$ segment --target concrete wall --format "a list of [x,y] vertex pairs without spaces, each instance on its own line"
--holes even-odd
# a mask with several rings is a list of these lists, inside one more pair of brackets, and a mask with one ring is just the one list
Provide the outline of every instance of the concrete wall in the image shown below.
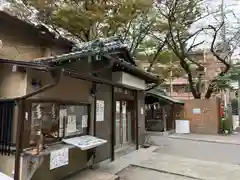
[[69,50],[64,48],[63,47],[56,44],[52,44],[48,43],[43,39],[39,37],[36,33],[36,30],[30,28],[19,22],[5,19],[1,19],[1,16],[0,18],[0,22],[1,26],[0,33],[0,39],[2,42],[2,46],[0,49],[0,57],[2,58],[6,58],[14,60],[31,60],[35,58],[41,58],[39,57],[49,56],[51,53],[56,54],[61,54]]
[[12,72],[12,66],[8,65],[1,65],[0,68],[0,98],[12,98],[19,97],[25,94],[26,92],[26,74],[21,72]]
[[15,156],[11,155],[12,156],[1,156],[0,154],[0,172],[2,172],[10,177],[12,177],[13,174],[12,173],[14,168]]
[[[64,76],[63,76],[57,86],[50,89],[34,96],[30,99],[47,99],[62,100],[67,101],[84,102],[88,102],[88,103],[92,101],[90,91],[91,86],[91,82],[89,82]],[[49,73],[32,70],[28,70],[27,75],[27,93],[35,91],[35,90],[31,83],[33,78],[41,81],[42,85],[43,86],[49,84],[53,82],[51,77]]]

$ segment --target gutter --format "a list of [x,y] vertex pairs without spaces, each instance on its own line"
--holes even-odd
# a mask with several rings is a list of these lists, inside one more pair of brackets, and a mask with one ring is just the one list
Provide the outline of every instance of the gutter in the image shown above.
[[63,70],[61,69],[55,69],[50,71],[53,82],[49,84],[44,86],[33,92],[27,94],[23,96],[14,99],[17,101],[18,107],[18,115],[17,128],[17,132],[16,137],[17,135],[16,144],[15,165],[14,172],[14,180],[20,180],[20,157],[22,149],[22,143],[24,127],[24,120],[25,115],[24,108],[24,100],[45,91],[50,89],[58,85],[63,74]]

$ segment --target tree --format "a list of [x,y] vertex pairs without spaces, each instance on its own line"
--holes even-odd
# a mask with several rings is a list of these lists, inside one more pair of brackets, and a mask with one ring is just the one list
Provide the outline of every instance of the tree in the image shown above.
[[[45,1],[37,0],[26,0],[19,6],[16,0],[12,0],[12,5],[18,8],[25,9],[20,14],[29,19],[31,13],[27,13],[26,8],[34,13],[38,20],[51,26],[51,28],[60,34],[61,29],[67,30],[72,35],[81,41],[87,41],[99,38],[117,35],[121,35],[128,44],[133,56],[138,57],[143,55],[148,58],[149,66],[147,71],[159,74],[163,77],[187,75],[191,92],[195,98],[201,98],[203,94],[201,90],[203,73],[204,68],[203,63],[190,54],[206,42],[198,41],[199,35],[207,35],[211,34],[209,49],[216,59],[225,65],[224,69],[216,78],[212,79],[204,98],[210,98],[212,94],[217,88],[221,79],[230,69],[230,65],[228,61],[238,42],[238,32],[224,43],[230,48],[227,54],[222,53],[219,44],[219,37],[226,22],[220,20],[217,24],[212,24],[192,30],[192,26],[196,24],[208,16],[213,13],[207,13],[203,7],[204,0],[153,0],[149,1],[141,0],[97,0],[93,1],[87,0],[69,0],[65,1],[61,0],[49,0]],[[167,66],[158,66],[159,63]],[[231,42],[236,39],[235,44]],[[171,75],[170,72],[176,72]]]
[[[161,20],[161,18],[157,17],[156,11],[153,7],[155,1],[135,0],[98,0],[94,1],[84,0],[70,0],[60,3],[62,0],[50,0],[46,1],[32,0],[24,0],[22,5],[17,2],[19,1],[12,0],[12,10],[19,12],[18,15],[27,20],[31,21],[30,17],[34,10],[37,20],[51,26],[54,31],[60,34],[59,30],[60,28],[68,31],[72,35],[81,41],[87,41],[99,38],[100,37],[106,37],[119,35],[129,44],[129,48],[133,56],[136,57],[141,52],[145,51],[145,48],[155,49],[156,43],[151,43],[147,40],[150,36],[150,33],[161,28],[164,32],[167,24]],[[163,42],[154,53],[153,59],[150,60],[152,65],[156,64],[160,57],[166,42]]]
[[20,12],[24,12],[21,14],[26,14],[25,18],[29,19],[29,14],[27,12],[26,8],[31,12],[35,11],[35,16],[39,21],[51,26],[52,29],[60,34],[59,30],[64,29],[71,35],[83,42],[84,42],[96,39],[100,37],[106,37],[120,35],[129,42],[131,50],[134,53],[139,44],[142,42],[151,27],[151,25],[154,21],[154,17],[149,15],[153,1],[137,0],[91,0],[65,0],[67,1],[59,0],[23,0],[19,7],[19,1],[15,0],[10,0],[12,5],[15,9],[21,7]]
[[[221,21],[216,25],[210,24],[204,27],[197,28],[193,31],[190,31],[192,26],[210,15],[203,12],[202,3],[205,1],[199,0],[163,0],[157,2],[158,13],[162,15],[165,19],[168,25],[168,29],[167,33],[168,37],[166,42],[168,47],[172,50],[178,59],[181,66],[187,75],[188,80],[191,91],[194,97],[198,99],[202,97],[201,84],[201,80],[204,74],[204,64],[192,55],[191,57],[192,52],[201,46],[206,41],[197,41],[199,35],[210,34],[211,32],[212,36],[209,49],[214,57],[225,66],[222,70],[216,77],[212,79],[208,86],[207,90],[205,94],[205,98],[209,99],[215,90],[221,76],[222,77],[229,71],[230,67],[229,59],[239,41],[236,41],[236,43],[232,43],[232,40],[236,38],[238,33],[231,38],[224,44],[219,43],[219,36],[221,32],[225,22]],[[152,35],[160,41],[160,45],[162,42],[162,38],[156,33]],[[220,49],[219,44],[224,46],[224,49]]]

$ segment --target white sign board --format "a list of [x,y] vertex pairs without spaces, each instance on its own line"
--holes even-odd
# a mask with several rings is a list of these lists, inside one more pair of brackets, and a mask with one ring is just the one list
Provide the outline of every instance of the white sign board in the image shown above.
[[75,133],[77,131],[76,126],[76,116],[72,115],[69,115],[67,121],[67,132],[66,130],[67,134]]
[[100,146],[101,145],[107,142],[106,140],[94,137],[95,136],[86,135],[84,136],[76,137],[67,139],[63,139],[62,141],[68,144],[73,145],[81,149],[81,150],[85,150]]
[[12,180],[14,179],[0,172],[0,180]]
[[63,148],[65,149],[62,149],[51,152],[50,157],[50,170],[52,170],[63,166],[68,165],[69,157],[69,149],[67,148]]
[[145,108],[141,107],[141,115],[145,114],[144,113],[144,109]]
[[96,105],[96,121],[104,121],[104,101],[100,100],[97,100]]
[[82,128],[84,128],[88,127],[88,115],[83,115],[82,118]]
[[195,108],[193,109],[192,110],[193,114],[200,114],[201,113],[201,109],[199,108]]

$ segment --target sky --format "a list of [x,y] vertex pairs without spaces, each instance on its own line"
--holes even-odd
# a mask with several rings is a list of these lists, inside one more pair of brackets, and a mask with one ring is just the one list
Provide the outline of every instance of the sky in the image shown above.
[[[240,0],[223,0],[224,5],[224,9],[226,26],[226,34],[227,38],[231,38],[238,30],[240,26]],[[197,23],[194,24],[191,29],[193,32],[202,27],[206,27],[209,25],[214,25],[212,26],[219,24],[219,21],[221,17],[219,11],[222,0],[206,0],[202,7],[206,8],[207,6],[208,11],[211,12],[218,12],[213,15],[212,15],[205,18]],[[205,39],[205,43],[200,47],[203,49],[209,49],[212,38],[212,33],[208,31],[204,34],[202,34],[197,38],[197,42],[199,42]],[[240,54],[240,50],[238,49],[234,55],[236,55]],[[217,19],[219,20],[217,22],[216,18]]]

